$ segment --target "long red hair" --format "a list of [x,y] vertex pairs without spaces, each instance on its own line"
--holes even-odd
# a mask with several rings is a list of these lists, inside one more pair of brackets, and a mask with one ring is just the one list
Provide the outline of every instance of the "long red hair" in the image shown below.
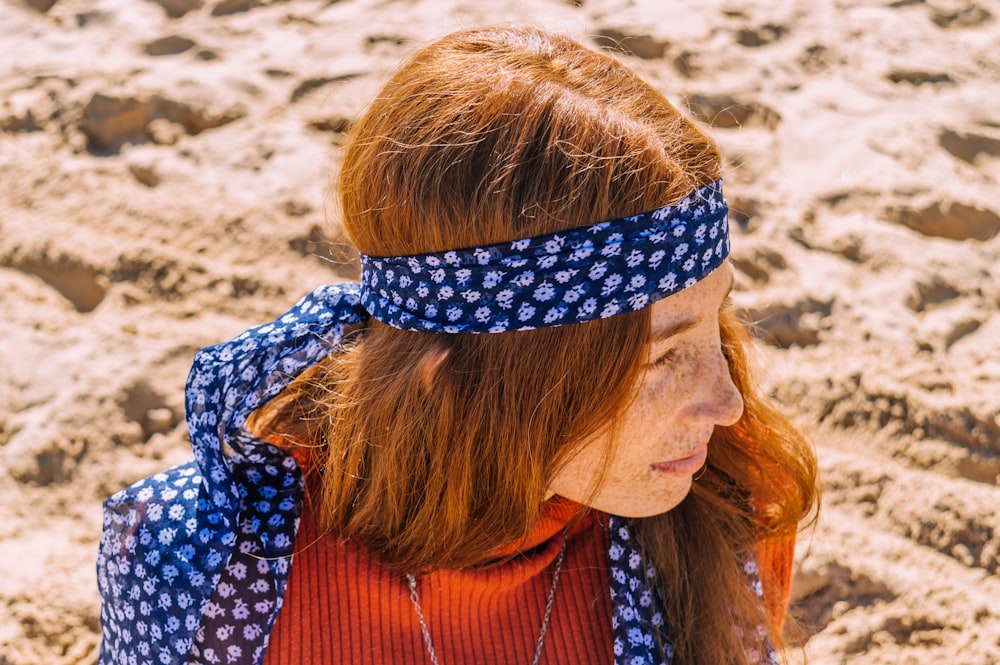
[[[604,427],[615,427],[640,382],[650,334],[649,310],[582,324],[505,334],[443,335],[401,331],[371,319],[335,354],[300,379],[261,413],[256,425],[308,452],[311,494],[324,529],[336,538],[351,538],[378,552],[389,565],[401,571],[468,567],[526,534],[540,516],[549,478],[579,443]],[[339,190],[345,228],[360,251],[375,256],[396,256],[473,246],[562,230],[651,210],[674,202],[720,176],[720,158],[714,143],[660,94],[612,57],[589,50],[569,39],[532,28],[497,27],[462,31],[436,41],[413,56],[388,82],[355,127],[341,167]],[[676,664],[746,663],[745,645],[761,636],[745,627],[770,625],[741,567],[761,539],[794,531],[816,502],[816,463],[809,446],[753,385],[746,330],[731,312],[723,312],[721,327],[726,356],[745,403],[744,415],[734,427],[716,429],[705,470],[680,506],[659,517],[632,520],[646,559],[653,564],[671,628]]]

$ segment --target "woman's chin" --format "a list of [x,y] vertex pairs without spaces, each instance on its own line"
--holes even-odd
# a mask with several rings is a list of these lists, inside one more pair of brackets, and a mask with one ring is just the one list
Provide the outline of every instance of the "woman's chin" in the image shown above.
[[584,503],[597,510],[621,517],[634,518],[645,518],[667,513],[681,503],[690,493],[692,482],[691,475],[672,479],[668,487],[636,487],[626,492],[613,492],[603,491],[589,501],[585,499],[579,502]]

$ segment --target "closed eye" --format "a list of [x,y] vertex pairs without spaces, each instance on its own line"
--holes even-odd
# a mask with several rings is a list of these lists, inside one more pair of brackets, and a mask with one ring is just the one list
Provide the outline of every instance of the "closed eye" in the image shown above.
[[677,353],[676,348],[671,348],[662,354],[649,363],[649,367],[661,367],[670,363],[676,358]]
[[[677,358],[678,350],[676,346],[675,346],[668,349],[663,353],[648,363],[648,367],[655,368],[667,365]],[[731,297],[727,294],[719,309],[720,314],[732,305]]]

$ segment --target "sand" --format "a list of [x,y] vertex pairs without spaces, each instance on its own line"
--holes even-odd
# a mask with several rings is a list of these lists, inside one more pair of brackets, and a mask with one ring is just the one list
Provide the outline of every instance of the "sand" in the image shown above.
[[982,665],[1000,662],[1000,208],[1000,3],[995,0],[569,1],[351,0],[2,0],[0,9],[0,516],[0,665],[94,663],[100,633],[94,566],[103,497],[188,455],[182,405],[183,382],[194,350],[273,317],[314,286],[355,275],[328,192],[350,123],[404,55],[436,35],[461,27],[505,21],[534,22],[611,50],[712,127],[728,158],[725,177],[734,212],[735,300],[759,326],[763,383],[817,442],[825,493],[820,523],[800,538],[794,594],[805,646],[790,655],[817,665],[935,663]]

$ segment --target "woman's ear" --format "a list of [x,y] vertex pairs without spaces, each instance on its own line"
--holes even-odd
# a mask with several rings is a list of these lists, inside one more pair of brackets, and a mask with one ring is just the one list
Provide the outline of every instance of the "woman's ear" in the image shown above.
[[434,348],[430,351],[424,354],[420,362],[419,374],[422,388],[427,392],[431,391],[438,372],[441,366],[450,354],[450,349],[439,345]]

